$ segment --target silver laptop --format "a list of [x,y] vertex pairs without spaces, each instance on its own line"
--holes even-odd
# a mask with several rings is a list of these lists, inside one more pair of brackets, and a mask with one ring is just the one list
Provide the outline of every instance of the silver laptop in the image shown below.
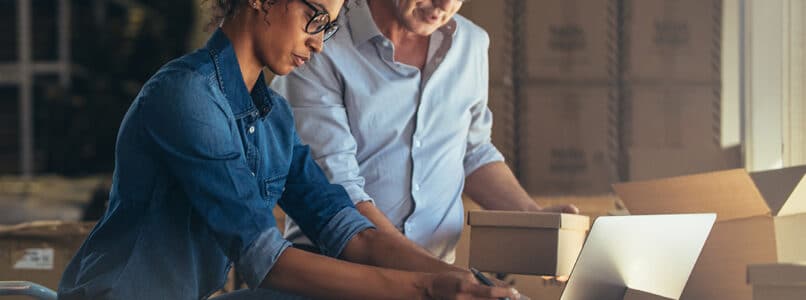
[[716,219],[716,214],[680,214],[676,215],[648,215],[601,217],[596,220],[584,245],[562,295],[561,300],[622,300],[628,289],[640,294],[644,293],[671,299],[679,299],[705,242]]

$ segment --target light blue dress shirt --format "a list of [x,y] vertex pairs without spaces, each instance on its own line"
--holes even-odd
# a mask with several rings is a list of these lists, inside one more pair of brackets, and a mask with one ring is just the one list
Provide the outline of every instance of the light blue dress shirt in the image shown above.
[[[355,1],[341,17],[346,19],[344,26],[327,44],[324,53],[315,56],[305,65],[286,76],[275,78],[271,86],[291,102],[299,135],[304,142],[310,144],[314,158],[331,181],[343,185],[354,202],[371,201],[409,238],[443,260],[450,262],[454,261],[454,249],[463,228],[463,210],[461,197],[465,177],[484,165],[492,162],[503,161],[503,157],[491,142],[492,115],[487,106],[489,37],[483,29],[459,15],[431,35],[428,59],[423,70],[394,61],[393,44],[379,32],[364,1]],[[287,219],[286,238],[298,243],[309,243],[292,219]]]

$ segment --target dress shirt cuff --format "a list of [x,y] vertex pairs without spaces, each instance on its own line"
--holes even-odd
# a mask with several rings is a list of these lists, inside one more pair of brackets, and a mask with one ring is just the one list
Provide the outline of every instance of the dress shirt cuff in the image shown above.
[[466,154],[464,160],[464,168],[466,177],[473,173],[479,168],[487,164],[494,162],[504,162],[504,157],[492,143],[486,143],[477,147],[473,151]]
[[244,280],[251,289],[257,289],[279,258],[282,252],[292,245],[289,241],[283,239],[282,235],[276,227],[272,227],[267,230],[262,232],[258,236],[239,259],[236,263],[236,270],[243,276]]
[[375,204],[374,200],[368,195],[360,185],[356,184],[342,184],[349,196],[351,200],[354,205],[359,204],[357,203],[368,201]]
[[325,225],[320,235],[320,239],[317,244],[319,245],[320,249],[323,254],[334,258],[339,256],[347,244],[357,233],[370,228],[376,228],[373,224],[357,211],[354,207],[350,206],[342,209]]

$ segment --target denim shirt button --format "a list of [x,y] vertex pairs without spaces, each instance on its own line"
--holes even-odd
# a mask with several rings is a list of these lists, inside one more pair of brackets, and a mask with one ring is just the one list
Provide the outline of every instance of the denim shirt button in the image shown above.
[[251,174],[251,176],[255,177],[256,176],[255,172],[250,172]]
[[248,130],[248,131],[250,134],[254,133],[255,129],[255,128],[254,126],[250,126]]

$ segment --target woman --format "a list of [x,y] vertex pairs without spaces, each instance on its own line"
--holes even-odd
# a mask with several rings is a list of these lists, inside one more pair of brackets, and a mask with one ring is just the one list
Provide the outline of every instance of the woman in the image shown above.
[[[342,186],[329,184],[296,134],[287,102],[265,86],[261,69],[265,66],[278,75],[285,75],[322,50],[324,41],[339,28],[335,20],[344,0],[217,0],[214,4],[222,12],[223,22],[204,48],[164,65],[144,86],[122,121],[116,147],[116,164],[109,207],[65,271],[59,290],[59,299],[203,299],[222,286],[231,262],[251,289],[228,297],[242,299],[273,297],[272,289],[310,297],[350,299],[431,299],[515,297],[514,289],[480,286],[470,274],[439,262],[401,237],[376,231],[354,208]],[[316,243],[323,256],[296,249],[281,237],[271,212],[278,203]],[[367,265],[413,270],[399,271]]]

